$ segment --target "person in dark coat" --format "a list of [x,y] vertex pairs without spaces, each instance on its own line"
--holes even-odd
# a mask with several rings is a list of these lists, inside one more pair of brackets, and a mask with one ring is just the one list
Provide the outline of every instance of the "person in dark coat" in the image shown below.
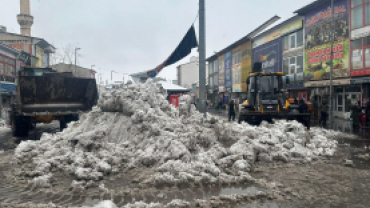
[[326,127],[326,123],[328,114],[328,108],[325,98],[322,102],[321,109],[320,107],[321,113],[321,117],[319,121],[319,123],[320,125],[322,121],[323,123],[323,127]]
[[351,117],[353,122],[352,125],[353,123],[353,128],[359,128],[360,126],[360,119],[361,109],[359,107],[357,101],[356,104],[355,102],[351,108],[352,112],[351,113]]
[[308,106],[304,101],[303,99],[300,100],[299,109],[299,113],[308,113]]
[[230,104],[229,105],[229,110],[228,121],[232,120],[231,119],[231,116],[234,122],[235,120],[235,107],[236,109],[235,105],[234,100],[231,100]]

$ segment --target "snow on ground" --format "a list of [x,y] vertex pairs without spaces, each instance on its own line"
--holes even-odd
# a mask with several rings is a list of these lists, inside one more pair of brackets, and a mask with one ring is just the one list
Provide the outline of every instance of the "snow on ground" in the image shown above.
[[280,161],[287,163],[298,160],[308,162],[319,159],[324,156],[333,156],[338,143],[333,139],[338,133],[318,128],[312,128],[307,132],[304,126],[295,121],[277,121],[273,124],[263,123],[259,126],[252,126],[246,123],[240,124],[232,123],[210,116],[206,119],[192,107],[190,96],[181,96],[178,110],[166,101],[166,93],[155,80],[148,80],[145,84],[127,85],[122,88],[101,94],[97,107],[90,112],[81,116],[80,121],[69,124],[67,129],[53,135],[45,133],[39,141],[22,141],[15,151],[15,157],[18,164],[22,166],[17,175],[33,178],[28,182],[40,187],[49,187],[50,182],[53,178],[52,170],[58,170],[73,175],[75,179],[70,187],[77,189],[83,189],[94,186],[98,186],[101,179],[107,175],[120,173],[124,169],[140,168],[145,169],[152,169],[154,174],[147,176],[143,183],[152,184],[209,183],[213,184],[236,183],[244,181],[257,181],[248,174],[256,162],[268,163]]

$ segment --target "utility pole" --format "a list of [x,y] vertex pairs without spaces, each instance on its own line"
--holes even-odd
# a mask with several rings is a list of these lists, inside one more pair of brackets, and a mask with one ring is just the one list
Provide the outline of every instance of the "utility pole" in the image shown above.
[[82,48],[75,48],[75,77],[77,77],[76,71],[77,57],[77,50],[80,50]]
[[333,94],[332,96],[333,92],[333,52],[334,34],[333,26],[334,16],[334,0],[331,0],[331,17],[330,32],[331,48],[330,52],[331,51],[330,70],[330,87],[329,106],[329,118],[330,128],[333,128]]
[[206,50],[205,29],[205,0],[199,0],[199,98],[200,96],[199,101],[200,101],[199,105],[199,109],[201,113],[204,113],[204,117],[206,118],[206,70],[206,62],[205,58],[206,54],[205,55]]

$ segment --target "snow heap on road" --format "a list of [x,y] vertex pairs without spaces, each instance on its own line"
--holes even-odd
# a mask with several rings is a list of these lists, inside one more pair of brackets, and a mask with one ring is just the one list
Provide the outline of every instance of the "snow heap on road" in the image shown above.
[[90,187],[107,175],[112,174],[118,174],[121,170],[134,168],[151,169],[154,174],[148,176],[142,183],[159,184],[165,183],[172,184],[193,182],[198,183],[228,183],[246,180],[254,180],[248,173],[256,162],[290,162],[296,160],[300,160],[308,162],[318,159],[323,156],[332,156],[336,148],[336,141],[332,140],[336,133],[319,128],[312,128],[308,133],[304,126],[294,121],[277,121],[273,124],[263,123],[259,126],[252,126],[246,123],[240,124],[230,123],[216,117],[209,117],[205,120],[202,114],[198,113],[191,104],[190,96],[181,96],[178,110],[166,101],[166,93],[155,80],[148,80],[145,84],[127,85],[123,88],[101,94],[97,107],[90,112],[81,116],[80,122],[72,122],[64,131],[53,135],[45,133],[39,141],[23,141],[16,149],[15,154],[16,162],[22,166],[21,171],[17,174],[32,177],[31,183],[43,187],[49,187],[49,183],[53,180],[53,172],[62,171],[73,175],[76,180],[72,184],[73,188]]

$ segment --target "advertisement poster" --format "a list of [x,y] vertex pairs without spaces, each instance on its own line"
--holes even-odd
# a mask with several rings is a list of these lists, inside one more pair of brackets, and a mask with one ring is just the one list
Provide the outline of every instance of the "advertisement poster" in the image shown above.
[[241,92],[241,54],[241,48],[240,46],[234,49],[233,48],[232,55],[234,60],[234,64],[232,66],[232,91],[235,92]]
[[225,76],[224,63],[224,55],[222,55],[218,57],[219,69],[219,92],[225,92],[225,78],[224,80]]
[[229,52],[225,54],[224,58],[224,62],[225,78],[225,88],[226,92],[231,92],[232,86],[232,70],[231,72],[232,64],[232,56],[231,52]]
[[282,39],[280,38],[278,39],[265,44],[258,47],[253,50],[253,63],[256,63],[261,62],[262,64],[262,72],[282,72]]
[[[305,80],[315,80],[330,79],[330,66],[331,56],[330,29],[331,9],[330,2],[327,5],[306,15],[305,18],[306,23],[305,26]],[[333,78],[342,77],[349,77],[349,55],[350,57],[349,41],[348,4],[347,0],[339,0],[334,2],[334,33],[333,56]]]
[[252,71],[252,45],[251,41],[248,41],[241,46],[241,54],[242,58],[241,65],[241,70],[242,78],[241,76],[242,83],[242,87],[241,92],[247,92],[247,85],[246,81],[249,75]]
[[258,38],[254,41],[253,46],[255,48],[259,46],[274,40],[279,38],[285,35],[293,32],[303,28],[303,21],[301,20],[299,20],[281,29],[277,30],[274,32],[268,35]]
[[36,45],[36,56],[38,59],[37,66],[39,67],[43,67],[44,61],[43,62],[44,53],[43,49]]

